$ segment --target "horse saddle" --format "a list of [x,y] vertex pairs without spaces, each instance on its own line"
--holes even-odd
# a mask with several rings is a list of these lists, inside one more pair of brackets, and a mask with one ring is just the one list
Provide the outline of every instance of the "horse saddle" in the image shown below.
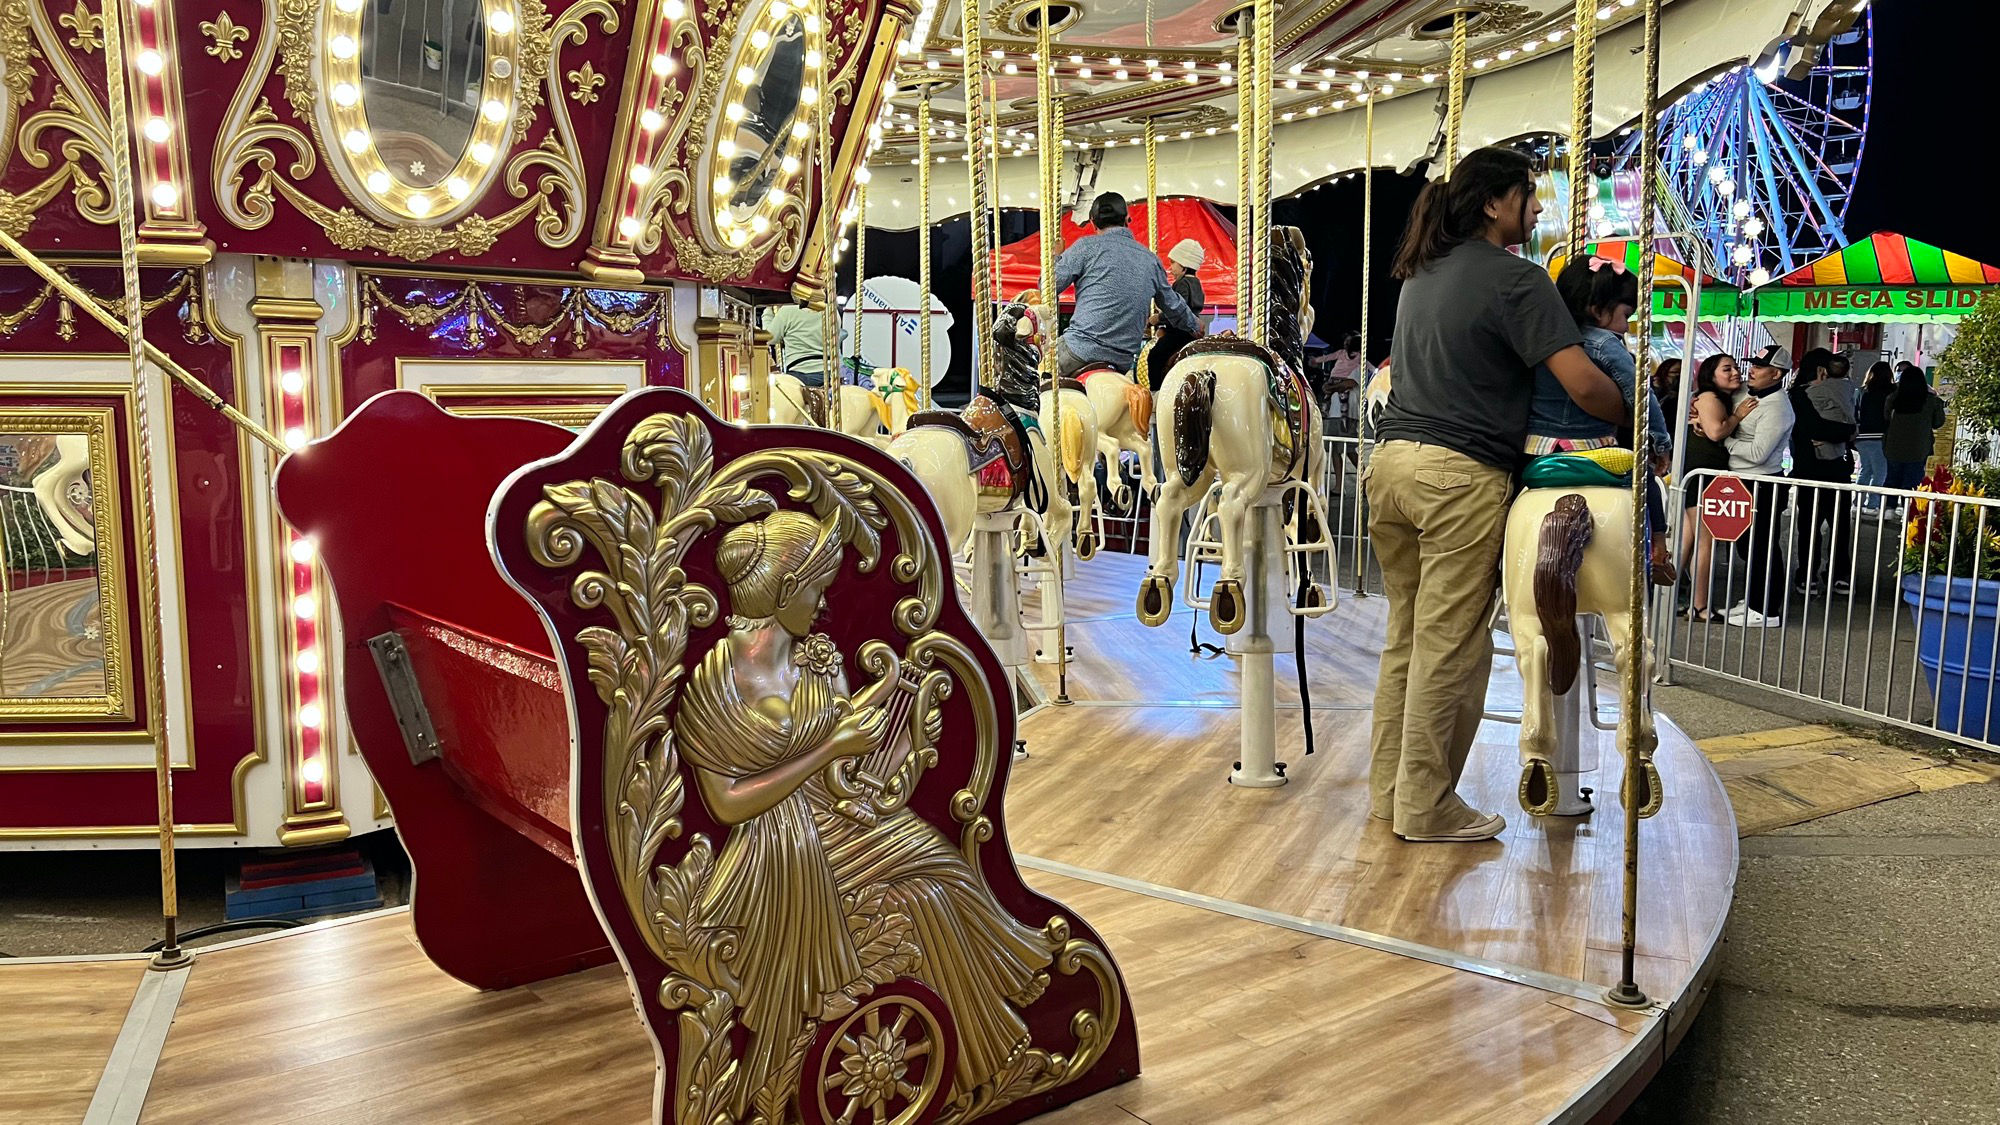
[[1029,440],[1022,417],[1009,404],[981,395],[976,397],[960,412],[941,410],[924,411],[911,416],[909,426],[937,426],[953,430],[965,443],[972,472],[978,477],[980,490],[997,493],[1004,490],[1009,505],[1023,496],[1030,476]]
[[[1061,390],[1085,393],[1085,386],[1082,378],[1076,377],[1063,377],[1057,382]],[[1041,389],[1046,392],[1050,389],[1049,380],[1043,379]]]
[[800,387],[803,397],[802,404],[808,417],[822,427],[832,425],[836,415],[834,405],[836,401],[833,396],[838,391],[822,387],[817,387],[801,383]]

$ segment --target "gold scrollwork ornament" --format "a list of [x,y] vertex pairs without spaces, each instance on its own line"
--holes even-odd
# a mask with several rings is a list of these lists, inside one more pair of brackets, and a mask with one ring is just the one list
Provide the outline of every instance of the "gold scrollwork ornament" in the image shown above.
[[236,24],[228,12],[223,10],[214,20],[202,21],[199,25],[200,31],[213,41],[205,48],[206,53],[224,63],[230,62],[242,57],[243,53],[236,43],[249,37],[248,29]]

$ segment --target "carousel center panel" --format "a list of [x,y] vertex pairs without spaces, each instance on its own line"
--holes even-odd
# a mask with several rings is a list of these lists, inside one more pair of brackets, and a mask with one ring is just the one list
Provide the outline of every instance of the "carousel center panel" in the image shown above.
[[[1251,792],[1225,784],[1239,745],[1238,674],[1233,659],[1189,653],[1187,638],[1197,615],[1183,606],[1158,630],[1140,626],[1132,609],[1144,559],[1104,553],[1067,582],[1070,706],[1036,705],[1019,725],[1030,755],[1011,775],[1012,840],[1024,863],[1128,889],[1263,916],[1319,930],[1593,995],[1619,978],[1624,815],[1616,796],[1621,768],[1614,735],[1583,725],[1583,755],[1597,810],[1589,816],[1533,818],[1518,809],[1518,725],[1489,720],[1482,725],[1458,792],[1473,806],[1505,815],[1509,824],[1498,840],[1477,844],[1411,846],[1370,815],[1368,779],[1372,704],[1386,619],[1385,599],[1347,597],[1333,614],[1307,623],[1305,650],[1316,753],[1305,756],[1295,657],[1276,657],[1278,759],[1288,763],[1288,786]],[[1667,794],[1661,812],[1641,824],[1637,981],[1661,1009],[1692,1012],[1732,902],[1737,867],[1736,822],[1718,777],[1684,731],[1661,718],[1656,762]],[[1521,684],[1510,658],[1497,656],[1487,697],[1488,714],[1520,714]],[[1049,699],[1057,690],[1053,665],[1037,664],[1031,692]],[[1617,701],[1606,674],[1599,684],[1601,717],[1615,719]],[[1199,639],[1217,643],[1203,616]]]

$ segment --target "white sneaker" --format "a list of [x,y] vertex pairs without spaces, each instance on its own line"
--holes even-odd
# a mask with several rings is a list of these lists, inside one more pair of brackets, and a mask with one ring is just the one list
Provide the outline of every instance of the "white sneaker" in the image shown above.
[[1728,611],[1723,618],[1726,624],[1749,628],[1773,628],[1782,626],[1782,619],[1776,615],[1768,615],[1744,606]]

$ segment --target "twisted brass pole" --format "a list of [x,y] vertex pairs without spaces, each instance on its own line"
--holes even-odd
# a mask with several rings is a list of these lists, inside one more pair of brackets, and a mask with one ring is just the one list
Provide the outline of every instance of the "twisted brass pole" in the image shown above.
[[917,128],[919,147],[918,206],[919,262],[919,372],[917,381],[920,409],[929,410],[932,402],[932,327],[931,323],[932,275],[930,214],[932,169],[931,129],[931,86],[927,83],[920,89],[917,116]]
[[[146,655],[131,663],[142,670],[152,661],[164,660],[162,642],[164,633],[158,585],[166,564],[161,557],[153,491],[152,458],[153,410],[146,371],[148,353],[143,330],[143,301],[137,256],[136,212],[130,151],[133,134],[130,126],[121,7],[105,0],[101,12],[107,83],[106,103],[113,207],[117,216],[123,287],[123,314],[126,327],[137,455],[132,458],[133,484],[140,507],[143,546],[152,564],[142,579],[142,632]],[[154,757],[160,853],[163,945],[153,962],[154,969],[184,965],[191,957],[177,942],[178,903],[171,764],[171,718],[165,707],[161,677],[141,672],[147,710],[155,725]]]
[[968,217],[971,238],[974,333],[972,384],[975,393],[988,382],[982,378],[981,363],[993,350],[993,286],[988,224],[992,210],[985,152],[986,106],[981,0],[964,0],[963,86],[966,107],[965,130],[970,195]]
[[[864,289],[866,278],[866,247],[868,183],[864,180],[857,185],[856,200],[856,220],[854,242],[854,285],[851,306],[854,316],[854,330],[851,341],[851,353],[858,368],[861,364],[861,342],[863,321]],[[842,382],[846,383],[846,373],[843,372]],[[862,158],[864,169],[866,155]]]
[[1642,241],[1639,285],[1637,369],[1633,397],[1633,435],[1635,462],[1632,474],[1631,574],[1629,579],[1630,643],[1622,674],[1622,713],[1618,734],[1624,761],[1624,782],[1620,789],[1624,815],[1624,873],[1621,915],[1621,978],[1606,996],[1611,1003],[1627,1007],[1644,1007],[1650,1001],[1636,983],[1635,972],[1640,820],[1643,808],[1655,807],[1659,795],[1641,792],[1657,782],[1650,768],[1654,747],[1641,720],[1650,708],[1645,659],[1648,633],[1645,623],[1649,579],[1646,499],[1650,474],[1649,395],[1644,377],[1649,365],[1655,266],[1652,242],[1657,202],[1659,51],[1659,0],[1644,0],[1644,82],[1640,130],[1640,166],[1641,198],[1638,231]]
[[1576,29],[1573,42],[1572,122],[1569,140],[1568,167],[1570,202],[1568,219],[1567,258],[1572,261],[1577,259],[1589,237],[1588,218],[1590,170],[1589,151],[1593,122],[1594,50],[1596,34],[1596,9],[1598,0],[1577,0],[1575,8]]
[[[1048,441],[1057,468],[1057,487],[1067,487],[1067,470],[1062,457],[1062,403],[1057,355],[1059,335],[1059,299],[1055,279],[1056,247],[1061,237],[1060,194],[1064,121],[1063,107],[1056,92],[1048,0],[1040,0],[1036,63],[1038,92],[1038,159],[1041,182],[1040,248],[1041,288],[1047,308],[1046,340],[1040,357],[1050,401]],[[1058,667],[1058,691],[1054,703],[1068,705],[1066,619],[1058,612],[1055,650]],[[1059,580],[1069,543],[1052,545],[1050,562]],[[1091,513],[1078,511],[1074,519],[1087,522]]]
[[1254,340],[1256,306],[1254,300],[1253,264],[1256,226],[1258,221],[1251,185],[1254,160],[1255,118],[1253,94],[1256,84],[1254,41],[1255,7],[1243,8],[1237,17],[1238,49],[1237,196],[1237,247],[1236,279],[1237,335]]
[[1148,240],[1149,248],[1157,258],[1159,246],[1157,163],[1157,138],[1155,124],[1149,116],[1144,123],[1144,149],[1145,155],[1148,215]]
[[1363,176],[1364,185],[1361,263],[1361,306],[1359,332],[1361,338],[1362,364],[1366,365],[1370,323],[1370,299],[1372,276],[1372,214],[1374,198],[1373,162],[1374,117],[1375,100],[1372,96],[1366,104],[1365,111]]
[[1455,166],[1458,155],[1463,116],[1468,45],[1468,12],[1460,11],[1453,14],[1453,32],[1448,74],[1448,95],[1445,150],[1443,157],[1443,170],[1447,177]]
[[1257,73],[1252,95],[1256,131],[1253,140],[1254,165],[1252,195],[1256,215],[1255,230],[1255,256],[1252,264],[1255,314],[1253,341],[1268,346],[1271,317],[1270,272],[1271,249],[1272,141],[1273,121],[1271,86],[1275,67],[1275,0],[1257,0],[1253,32],[1253,51]]
[[833,186],[833,143],[831,135],[831,101],[825,31],[831,27],[831,0],[821,0],[818,13],[821,44],[815,78],[820,95],[815,110],[815,141],[818,152],[819,208],[821,219],[822,258],[825,265],[825,282],[821,315],[822,371],[821,380],[822,396],[804,396],[810,401],[817,397],[824,413],[812,421],[822,426],[837,427],[840,417],[838,385],[846,380],[833,378],[840,366],[837,250],[840,221],[834,209]]

